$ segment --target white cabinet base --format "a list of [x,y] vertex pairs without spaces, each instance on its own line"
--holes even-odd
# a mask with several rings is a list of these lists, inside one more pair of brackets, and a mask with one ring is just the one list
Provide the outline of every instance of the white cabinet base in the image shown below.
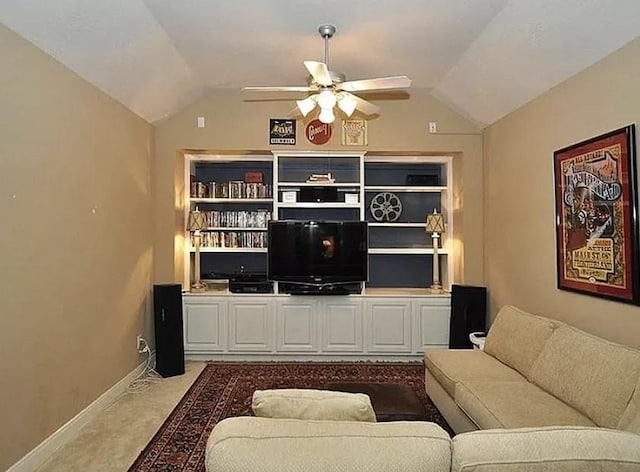
[[183,299],[185,354],[188,359],[201,360],[309,361],[316,360],[422,360],[424,349],[448,347],[450,306],[449,294],[427,295],[414,290],[409,294],[386,292],[381,295],[366,294],[343,296],[294,296],[278,294],[255,295],[223,294],[184,294]]

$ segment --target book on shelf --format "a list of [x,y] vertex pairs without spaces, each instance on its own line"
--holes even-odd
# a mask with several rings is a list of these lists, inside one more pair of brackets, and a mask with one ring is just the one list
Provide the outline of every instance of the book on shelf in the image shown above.
[[307,179],[307,183],[334,183],[335,179],[333,178],[331,173],[326,173],[324,174],[311,174],[311,176]]
[[[267,236],[266,232],[243,231],[205,231],[201,233],[201,247],[206,248],[267,248]],[[193,234],[191,236],[191,245],[194,246]]]
[[202,182],[198,181],[191,183],[190,194],[190,198],[219,198],[242,199],[263,199],[272,198],[272,185],[258,182],[232,181],[217,183],[219,182]]
[[212,210],[210,211],[203,211],[207,226],[213,228],[219,227],[244,228],[267,228],[267,222],[271,219],[272,212],[268,210],[241,211],[224,211]]

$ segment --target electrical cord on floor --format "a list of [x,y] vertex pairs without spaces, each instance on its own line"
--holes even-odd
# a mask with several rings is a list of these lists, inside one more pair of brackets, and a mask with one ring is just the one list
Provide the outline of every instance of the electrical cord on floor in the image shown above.
[[145,346],[138,351],[141,353],[147,353],[147,358],[145,366],[143,370],[127,387],[126,391],[129,393],[138,393],[147,389],[150,383],[159,383],[162,379],[161,375],[155,370],[155,358],[145,339],[141,337],[140,341]]

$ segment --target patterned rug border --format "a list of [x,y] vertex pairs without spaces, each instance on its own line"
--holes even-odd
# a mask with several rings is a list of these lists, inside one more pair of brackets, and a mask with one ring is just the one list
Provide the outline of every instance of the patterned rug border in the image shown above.
[[[263,366],[267,367],[272,366],[313,367],[328,366],[332,367],[367,366],[374,367],[378,366],[417,367],[424,367],[424,362],[419,360],[403,361],[373,361],[369,360],[337,361],[301,361],[275,360],[273,361],[207,361],[202,370],[171,411],[162,424],[129,468],[128,472],[136,472],[160,470],[158,468],[146,468],[145,463],[154,464],[163,451],[164,447],[171,442],[180,424],[189,413],[190,409],[199,398],[198,394],[206,388],[211,377],[215,371],[210,367],[245,367],[249,369]],[[169,468],[163,470],[189,471],[196,470],[201,458],[198,454],[192,454],[187,463],[183,467]],[[218,422],[218,410],[224,408],[225,402],[218,401],[214,410],[201,434],[209,434],[212,428],[211,421]],[[201,435],[199,440],[203,440]]]

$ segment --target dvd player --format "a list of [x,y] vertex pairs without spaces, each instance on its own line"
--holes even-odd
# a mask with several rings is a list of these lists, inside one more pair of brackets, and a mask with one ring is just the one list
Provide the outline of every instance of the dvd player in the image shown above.
[[273,283],[267,279],[267,273],[238,273],[233,275],[229,279],[229,291],[233,293],[273,293]]

